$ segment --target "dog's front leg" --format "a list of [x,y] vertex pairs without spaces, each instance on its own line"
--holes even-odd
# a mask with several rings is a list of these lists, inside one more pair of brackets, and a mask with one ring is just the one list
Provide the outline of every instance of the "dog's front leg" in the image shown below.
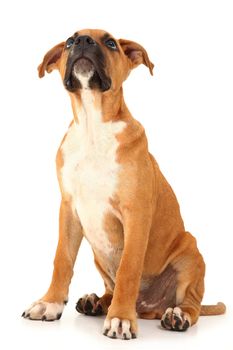
[[151,225],[151,217],[150,213],[140,209],[133,212],[131,210],[127,209],[124,214],[123,220],[124,224],[124,248],[120,264],[117,273],[113,297],[104,325],[103,334],[111,338],[115,338],[128,339],[135,338],[137,333],[136,310],[136,304],[143,267],[145,254],[148,242],[149,233]]
[[30,308],[25,311],[22,316],[30,319],[51,321],[60,318],[65,304],[67,302],[69,285],[73,274],[73,268],[81,241],[83,236],[82,229],[78,216],[72,209],[69,201],[62,200],[60,209],[59,224],[59,239],[54,262],[54,269],[51,284],[46,294],[36,302],[32,304]]

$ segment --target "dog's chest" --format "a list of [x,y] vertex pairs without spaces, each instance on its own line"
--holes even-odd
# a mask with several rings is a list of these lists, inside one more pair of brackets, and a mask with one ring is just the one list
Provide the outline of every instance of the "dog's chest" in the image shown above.
[[104,219],[106,214],[112,210],[109,200],[113,196],[116,191],[120,166],[116,159],[116,155],[118,144],[116,134],[122,131],[124,124],[123,122],[102,122],[101,111],[94,111],[87,116],[84,111],[80,111],[79,118],[79,124],[73,123],[68,132],[62,147],[64,164],[61,171],[63,188],[71,196],[73,206],[79,217],[86,237],[89,241],[93,249],[108,254],[111,252],[112,248],[107,235],[104,229]]

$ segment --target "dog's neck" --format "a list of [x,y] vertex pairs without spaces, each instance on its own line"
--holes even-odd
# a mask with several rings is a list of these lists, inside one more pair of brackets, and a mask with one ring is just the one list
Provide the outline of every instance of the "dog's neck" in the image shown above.
[[81,123],[79,116],[81,110],[85,113],[86,118],[90,118],[94,110],[101,110],[102,120],[104,122],[121,120],[129,117],[129,112],[124,101],[123,95],[122,88],[116,92],[108,92],[102,93],[98,91],[87,88],[82,88],[76,93],[71,95],[72,107],[74,116],[74,120],[78,123]]
[[104,153],[107,152],[106,145],[108,143],[110,148],[111,146],[109,142],[117,134],[122,132],[126,124],[124,119],[128,117],[127,108],[124,102],[121,88],[117,93],[109,92],[103,93],[97,90],[90,89],[88,86],[88,81],[82,78],[82,88],[77,91],[77,93],[71,95],[72,106],[74,117],[74,121],[81,135],[83,146],[86,150],[89,153],[103,150]]
[[[130,113],[125,103],[123,95],[123,88],[121,87],[116,91],[109,90],[103,93],[97,90],[89,89],[87,81],[83,80],[82,83],[82,89],[79,89],[76,93],[71,95],[72,106],[74,117],[74,122],[82,131],[83,137],[84,135],[88,146],[98,144],[102,135],[105,139],[107,136],[105,132],[112,129],[106,125],[110,125],[112,121],[114,128],[114,133],[120,133],[122,133],[118,138],[121,144],[128,144],[135,142],[135,140],[141,138],[144,134],[144,129],[139,122],[134,119]],[[123,128],[122,129],[122,124],[127,125],[127,128]],[[124,129],[124,133],[120,132]]]
[[94,71],[92,69],[91,71],[82,73],[78,71],[74,71],[75,76],[79,81],[82,88],[75,94],[71,96],[74,118],[77,123],[81,123],[79,116],[81,110],[83,117],[91,122],[93,119],[93,114],[96,114],[96,110],[101,111],[102,122],[116,121],[130,115],[129,111],[128,111],[123,98],[123,90],[121,86],[117,91],[109,90],[103,93],[98,90],[90,89],[89,86],[89,81],[92,76]]

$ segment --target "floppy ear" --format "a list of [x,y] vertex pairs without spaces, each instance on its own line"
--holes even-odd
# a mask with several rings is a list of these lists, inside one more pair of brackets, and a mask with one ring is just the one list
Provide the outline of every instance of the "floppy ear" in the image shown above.
[[146,51],[142,46],[135,42],[123,39],[119,39],[119,41],[120,45],[126,56],[130,59],[132,67],[133,68],[135,68],[142,63],[148,67],[151,75],[153,75],[153,69],[154,65],[150,60]]
[[57,45],[47,52],[43,59],[42,63],[38,66],[38,74],[41,79],[45,74],[45,71],[49,72],[48,73],[52,72],[52,70],[57,68],[57,64],[59,59],[60,59],[65,43],[66,42],[63,42]]

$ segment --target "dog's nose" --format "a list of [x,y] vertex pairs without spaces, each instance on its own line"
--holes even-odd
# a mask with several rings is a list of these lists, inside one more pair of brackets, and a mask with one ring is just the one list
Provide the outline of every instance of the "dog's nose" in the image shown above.
[[86,35],[82,35],[84,36],[78,36],[75,40],[75,45],[85,48],[95,45],[96,45],[95,39],[94,41],[90,36]]

